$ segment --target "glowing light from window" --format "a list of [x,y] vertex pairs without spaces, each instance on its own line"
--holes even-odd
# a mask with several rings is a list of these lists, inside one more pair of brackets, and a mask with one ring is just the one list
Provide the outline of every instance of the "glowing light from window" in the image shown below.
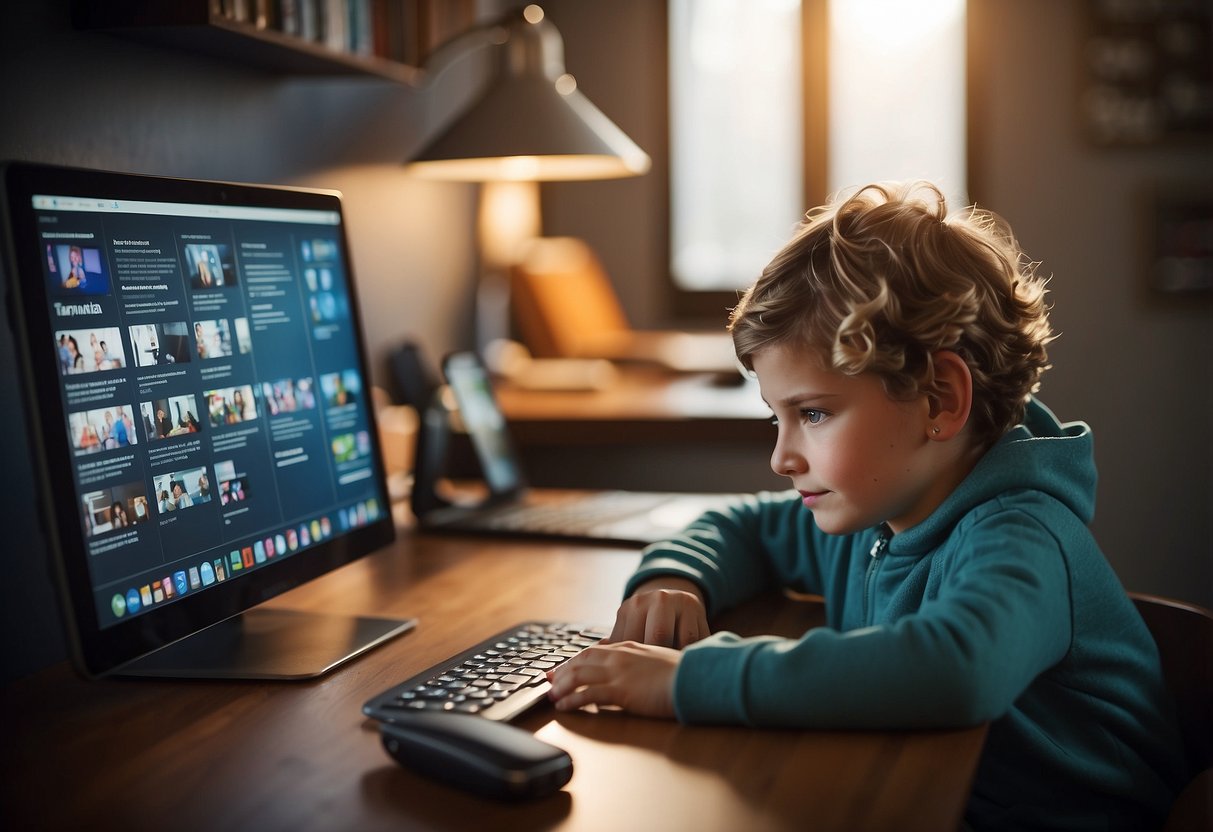
[[[805,211],[804,174],[800,0],[669,0],[671,269],[677,285],[690,290],[732,290],[748,286],[791,235]],[[813,0],[827,3],[829,23],[828,110],[827,190],[832,194],[873,182],[898,179],[927,179],[940,185],[952,210],[967,204],[965,82],[965,0]]]
[[682,287],[695,290],[730,289],[752,282],[769,259],[787,239],[803,211],[802,113],[799,0],[670,0],[671,269]]
[[830,191],[846,190],[878,180],[926,178],[941,185],[952,209],[967,203],[965,120],[965,0],[830,0],[829,111],[830,116],[828,178]]

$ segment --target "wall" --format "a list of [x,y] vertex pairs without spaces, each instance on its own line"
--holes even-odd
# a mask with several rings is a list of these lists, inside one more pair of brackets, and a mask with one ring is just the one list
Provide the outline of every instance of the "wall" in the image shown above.
[[1151,201],[1155,194],[1189,191],[1213,198],[1213,142],[1148,148],[1099,149],[1085,142],[1075,108],[1080,94],[1084,3],[981,1],[984,77],[978,94],[985,116],[976,163],[982,201],[1009,218],[1026,249],[1052,277],[1053,327],[1062,334],[1051,350],[1054,367],[1045,377],[1042,395],[1062,418],[1086,420],[1095,431],[1100,482],[1094,531],[1125,585],[1132,589],[1184,598],[1213,608],[1213,298],[1182,300],[1152,295],[1145,287],[1151,238]]
[[[1085,143],[1077,120],[1084,4],[1075,0],[968,0],[977,29],[979,64],[971,77],[977,144],[971,148],[974,176],[972,197],[1010,220],[1027,252],[1052,276],[1053,323],[1062,334],[1051,350],[1054,367],[1045,377],[1041,395],[1063,420],[1086,420],[1095,431],[1100,482],[1094,531],[1126,587],[1213,604],[1213,299],[1169,303],[1144,291],[1152,193],[1183,188],[1213,195],[1211,144],[1104,150]],[[544,208],[547,233],[583,236],[599,251],[635,324],[646,326],[674,323],[678,310],[662,309],[661,281],[665,279],[665,149],[662,3],[651,0],[613,0],[609,17],[582,0],[549,0],[545,6],[565,38],[567,64],[582,90],[654,157],[654,170],[645,178],[588,187],[546,186]]]
[[[471,240],[475,187],[410,181],[400,164],[418,142],[465,100],[483,68],[474,59],[453,69],[426,92],[371,78],[307,78],[278,76],[219,59],[145,45],[97,32],[72,31],[67,0],[4,4],[0,19],[0,158],[84,166],[172,176],[289,184],[336,189],[344,192],[352,254],[375,380],[383,384],[386,351],[406,337],[418,339],[432,356],[469,343],[474,248]],[[4,582],[8,588],[2,616],[4,677],[12,677],[64,654],[29,489],[6,487]],[[26,428],[19,408],[3,408],[3,475],[8,483],[32,482],[32,470],[21,440]],[[6,390],[14,390],[16,369],[10,330],[5,327],[0,335],[0,377]]]
[[[677,310],[666,310],[664,292],[667,216],[665,186],[668,177],[665,84],[665,3],[661,0],[600,0],[594,4],[578,0],[548,0],[543,6],[565,41],[566,68],[577,80],[579,89],[651,157],[653,166],[644,177],[583,183],[546,183],[542,188],[544,234],[580,236],[590,242],[614,282],[631,324],[642,329],[670,324]],[[721,325],[727,316],[723,308],[719,320],[702,322],[703,327]],[[609,15],[597,11],[609,4]]]

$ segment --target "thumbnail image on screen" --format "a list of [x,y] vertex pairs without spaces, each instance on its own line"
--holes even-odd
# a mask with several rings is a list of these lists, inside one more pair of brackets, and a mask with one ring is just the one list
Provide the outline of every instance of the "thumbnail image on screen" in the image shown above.
[[94,491],[87,492],[82,495],[82,505],[86,534],[90,537],[133,526],[147,521],[151,517],[145,486],[141,480]]
[[191,289],[200,290],[236,285],[237,281],[236,270],[229,256],[229,246],[225,244],[206,243],[208,244],[185,244],[184,249],[184,256]]
[[240,423],[257,418],[254,392],[251,385],[238,386],[207,391],[203,394],[207,403],[210,424],[215,427]]
[[234,354],[247,354],[251,349],[247,319],[239,318],[230,322],[226,319],[206,320],[195,322],[194,327],[195,351],[199,358],[203,360],[232,356]]
[[57,295],[104,295],[109,293],[109,282],[100,250],[94,247],[85,247],[73,244],[47,244],[46,251],[48,276],[52,288]]
[[199,432],[203,429],[198,417],[199,409],[196,398],[192,393],[155,399],[150,401],[140,403],[139,409],[145,435],[150,442]]
[[161,474],[154,477],[154,488],[160,513],[164,513],[191,508],[211,501],[212,495],[210,480],[206,472],[205,465],[181,471]]
[[316,409],[316,400],[311,377],[296,380],[290,379],[262,383],[262,398],[270,417],[285,413]]
[[221,506],[242,502],[250,497],[250,493],[247,475],[237,469],[234,460],[224,460],[215,463],[215,476],[218,483],[218,488]]
[[331,408],[343,407],[357,401],[361,391],[361,383],[357,372],[353,370],[347,370],[340,373],[325,374],[320,377],[321,388],[326,404]]
[[137,367],[141,367],[190,362],[191,354],[187,323],[183,321],[154,324],[140,324],[129,327],[134,362]]
[[128,364],[119,327],[98,327],[93,329],[71,330],[60,330],[55,333],[56,347],[58,351],[61,375],[89,373],[123,368]]
[[86,454],[135,445],[138,441],[133,419],[133,409],[128,405],[112,405],[106,407],[72,413],[68,415],[69,431],[72,447],[76,455]]

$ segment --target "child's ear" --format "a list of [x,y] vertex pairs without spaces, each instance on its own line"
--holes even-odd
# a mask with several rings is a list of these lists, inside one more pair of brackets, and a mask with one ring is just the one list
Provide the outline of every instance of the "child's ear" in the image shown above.
[[941,350],[933,354],[935,377],[933,390],[928,396],[930,423],[928,427],[928,438],[936,440],[950,439],[959,433],[967,423],[972,403],[972,376],[967,364],[955,351]]

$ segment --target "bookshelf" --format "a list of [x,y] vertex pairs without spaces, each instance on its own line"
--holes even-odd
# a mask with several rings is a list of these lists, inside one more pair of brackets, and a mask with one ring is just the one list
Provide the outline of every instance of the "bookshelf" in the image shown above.
[[72,0],[72,19],[75,29],[98,30],[163,47],[204,54],[282,74],[374,77],[409,86],[420,81],[420,67],[434,47],[474,24],[475,0],[175,0]]

